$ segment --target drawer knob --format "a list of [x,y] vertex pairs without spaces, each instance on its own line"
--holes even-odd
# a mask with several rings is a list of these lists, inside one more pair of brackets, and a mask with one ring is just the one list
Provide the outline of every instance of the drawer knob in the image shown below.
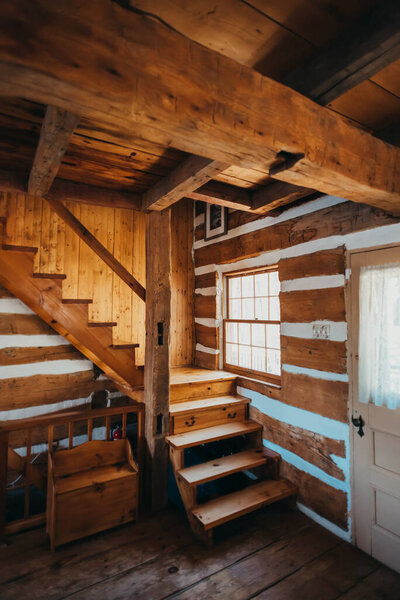
[[228,418],[232,419],[236,417],[237,416],[237,412],[232,412],[234,413],[228,413]]
[[195,418],[193,415],[190,420],[191,421],[185,421],[185,425],[188,427],[190,427],[194,425],[195,423]]

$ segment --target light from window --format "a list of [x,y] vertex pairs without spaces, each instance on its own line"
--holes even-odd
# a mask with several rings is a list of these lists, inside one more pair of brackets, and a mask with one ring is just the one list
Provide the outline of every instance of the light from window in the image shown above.
[[273,381],[280,378],[281,368],[280,335],[280,310],[279,297],[280,285],[277,268],[267,270],[241,273],[227,276],[225,289],[227,302],[226,311],[227,318],[223,321],[225,333],[224,340],[224,366],[238,371],[250,371]]

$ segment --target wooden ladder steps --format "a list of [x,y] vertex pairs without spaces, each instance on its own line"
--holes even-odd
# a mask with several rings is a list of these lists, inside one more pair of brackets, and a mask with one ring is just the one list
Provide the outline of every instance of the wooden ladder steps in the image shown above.
[[263,449],[252,449],[227,456],[189,467],[177,471],[178,476],[182,478],[188,485],[193,486],[199,485],[232,474],[248,469],[256,468],[267,463],[267,458],[264,456]]
[[276,480],[268,480],[260,482],[238,491],[215,499],[198,506],[191,511],[194,517],[198,519],[206,531],[219,525],[275,502],[297,494],[297,487],[292,483],[285,479],[280,479]]
[[262,429],[262,425],[253,421],[249,420],[242,422],[236,422],[219,425],[193,431],[167,436],[166,440],[174,449],[179,450],[232,437],[253,433]]
[[199,412],[206,411],[210,409],[217,408],[229,407],[237,405],[246,405],[250,403],[250,399],[236,395],[225,395],[223,396],[210,397],[202,398],[198,398],[184,402],[175,403],[170,406],[170,414],[174,416],[185,413],[194,411]]

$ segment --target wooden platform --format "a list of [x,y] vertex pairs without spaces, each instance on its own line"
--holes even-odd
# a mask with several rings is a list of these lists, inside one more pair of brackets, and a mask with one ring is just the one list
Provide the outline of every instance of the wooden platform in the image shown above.
[[195,367],[176,367],[171,369],[170,374],[170,385],[176,385],[201,382],[213,380],[213,381],[217,381],[229,379],[234,379],[236,375],[224,371],[203,369]]
[[212,548],[206,548],[194,539],[183,514],[171,509],[143,519],[136,525],[128,525],[61,548],[54,553],[50,553],[44,529],[35,530],[14,536],[9,547],[0,549],[0,597],[4,600],[21,600],[27,598],[38,600],[62,600],[66,597],[81,600],[134,598],[140,600],[178,599],[183,600],[247,600],[251,598],[271,600],[397,600],[400,596],[400,576],[320,527],[300,513],[278,505],[271,506],[221,527]]

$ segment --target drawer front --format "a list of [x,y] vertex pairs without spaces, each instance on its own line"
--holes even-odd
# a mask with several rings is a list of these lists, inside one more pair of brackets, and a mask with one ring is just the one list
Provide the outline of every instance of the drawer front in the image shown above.
[[192,413],[188,413],[174,417],[173,433],[182,433],[186,431],[194,430],[222,424],[236,420],[241,421],[245,419],[246,415],[246,405],[238,405],[240,406],[235,406],[213,409],[206,411]]

